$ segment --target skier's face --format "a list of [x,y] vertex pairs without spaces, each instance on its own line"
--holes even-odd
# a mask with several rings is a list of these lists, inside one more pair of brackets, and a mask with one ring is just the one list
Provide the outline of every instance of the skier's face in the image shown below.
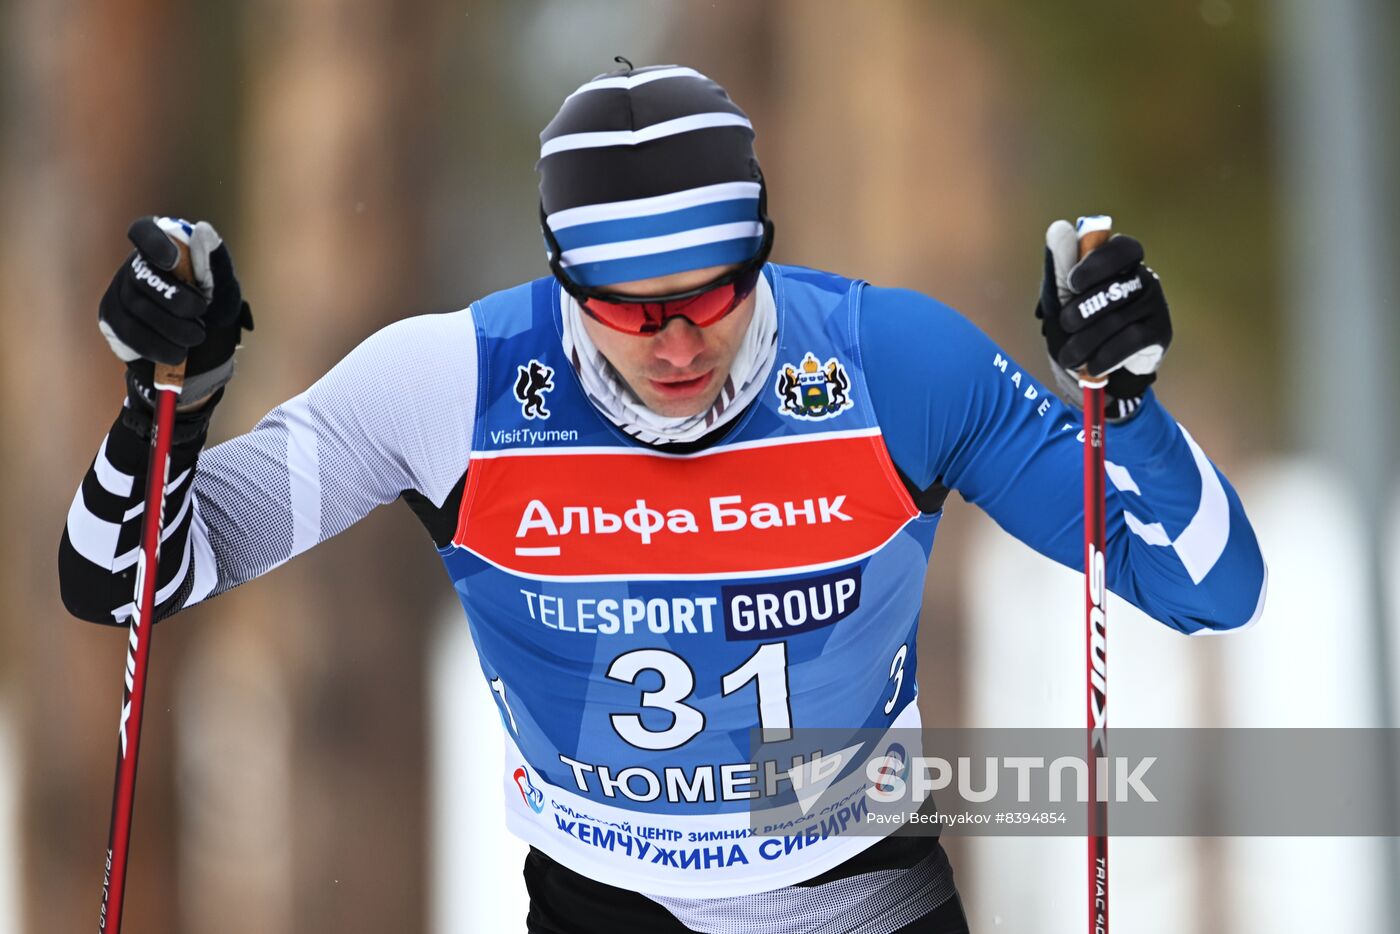
[[[683,317],[674,317],[655,335],[633,336],[608,327],[586,315],[581,316],[582,323],[593,343],[642,402],[653,411],[668,418],[696,415],[710,408],[725,383],[752,317],[756,294],[750,293],[731,313],[708,327],[698,328]],[[660,277],[609,285],[608,290],[623,295],[642,297],[673,294],[697,288],[731,271],[735,266],[716,266]]]

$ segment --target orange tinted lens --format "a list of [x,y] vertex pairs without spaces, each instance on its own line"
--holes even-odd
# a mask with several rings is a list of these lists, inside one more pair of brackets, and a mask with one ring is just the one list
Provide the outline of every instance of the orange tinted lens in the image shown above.
[[662,321],[678,315],[685,317],[698,327],[704,327],[714,324],[732,310],[738,303],[735,299],[734,284],[724,284],[694,297],[663,304]]
[[[581,301],[581,305],[590,316],[613,329],[632,334],[642,334],[648,331],[648,319],[646,303],[612,302],[592,298]],[[654,324],[649,330],[656,330]]]
[[726,284],[689,298],[659,302],[616,302],[588,299],[583,304],[588,313],[602,323],[617,330],[636,335],[655,333],[672,317],[682,316],[698,327],[706,327],[720,320],[738,304],[733,284]]

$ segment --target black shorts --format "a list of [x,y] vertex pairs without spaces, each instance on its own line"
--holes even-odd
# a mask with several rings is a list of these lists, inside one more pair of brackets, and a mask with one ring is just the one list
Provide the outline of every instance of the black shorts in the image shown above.
[[[525,863],[524,874],[530,899],[527,927],[529,934],[693,934],[693,929],[687,927],[661,904],[639,893],[597,882],[565,867],[532,846]],[[946,859],[936,838],[892,836],[823,874],[799,884],[803,887],[813,887],[871,872],[893,869],[908,869],[934,861],[946,867]],[[926,913],[896,929],[889,934],[968,934],[967,922],[948,869],[948,880]],[[856,926],[840,928],[854,934],[877,928]]]

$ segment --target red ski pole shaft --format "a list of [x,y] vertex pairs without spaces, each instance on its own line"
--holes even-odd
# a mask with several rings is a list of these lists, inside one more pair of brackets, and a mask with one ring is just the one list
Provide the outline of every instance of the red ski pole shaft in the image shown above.
[[[156,404],[142,526],[141,545],[136,568],[134,610],[130,623],[112,813],[103,879],[99,934],[119,934],[121,928],[135,794],[139,741],[146,692],[153,618],[156,601],[160,537],[164,511],[172,431],[177,401],[183,387],[185,362],[172,365],[157,364],[154,368]],[[183,281],[194,282],[188,248],[177,241],[180,257],[174,272]]]
[[[1107,379],[1081,370],[1078,376],[1082,392],[1083,418],[1085,619],[1086,623],[1086,718],[1089,735],[1087,859],[1088,929],[1091,934],[1109,934],[1109,882],[1106,796],[1101,800],[1098,763],[1103,762],[1105,782],[1107,774],[1107,685],[1105,549],[1106,545],[1105,498],[1104,391]],[[1111,218],[1100,216],[1079,219],[1079,254],[1080,260],[1109,239]]]

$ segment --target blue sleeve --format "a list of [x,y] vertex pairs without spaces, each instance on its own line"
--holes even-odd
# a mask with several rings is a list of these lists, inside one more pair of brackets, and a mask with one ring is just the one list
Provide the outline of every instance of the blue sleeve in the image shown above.
[[[938,482],[984,510],[1005,530],[1050,558],[1076,570],[1083,570],[1082,444],[1079,438],[1080,416],[997,347],[981,330],[948,306],[914,291],[867,287],[863,290],[859,334],[863,369],[874,409],[895,464],[921,489]],[[1107,426],[1107,563],[1109,588],[1155,618],[1185,633],[1236,628],[1256,620],[1263,603],[1266,571],[1255,535],[1232,485],[1149,391],[1142,407],[1128,422]]]

